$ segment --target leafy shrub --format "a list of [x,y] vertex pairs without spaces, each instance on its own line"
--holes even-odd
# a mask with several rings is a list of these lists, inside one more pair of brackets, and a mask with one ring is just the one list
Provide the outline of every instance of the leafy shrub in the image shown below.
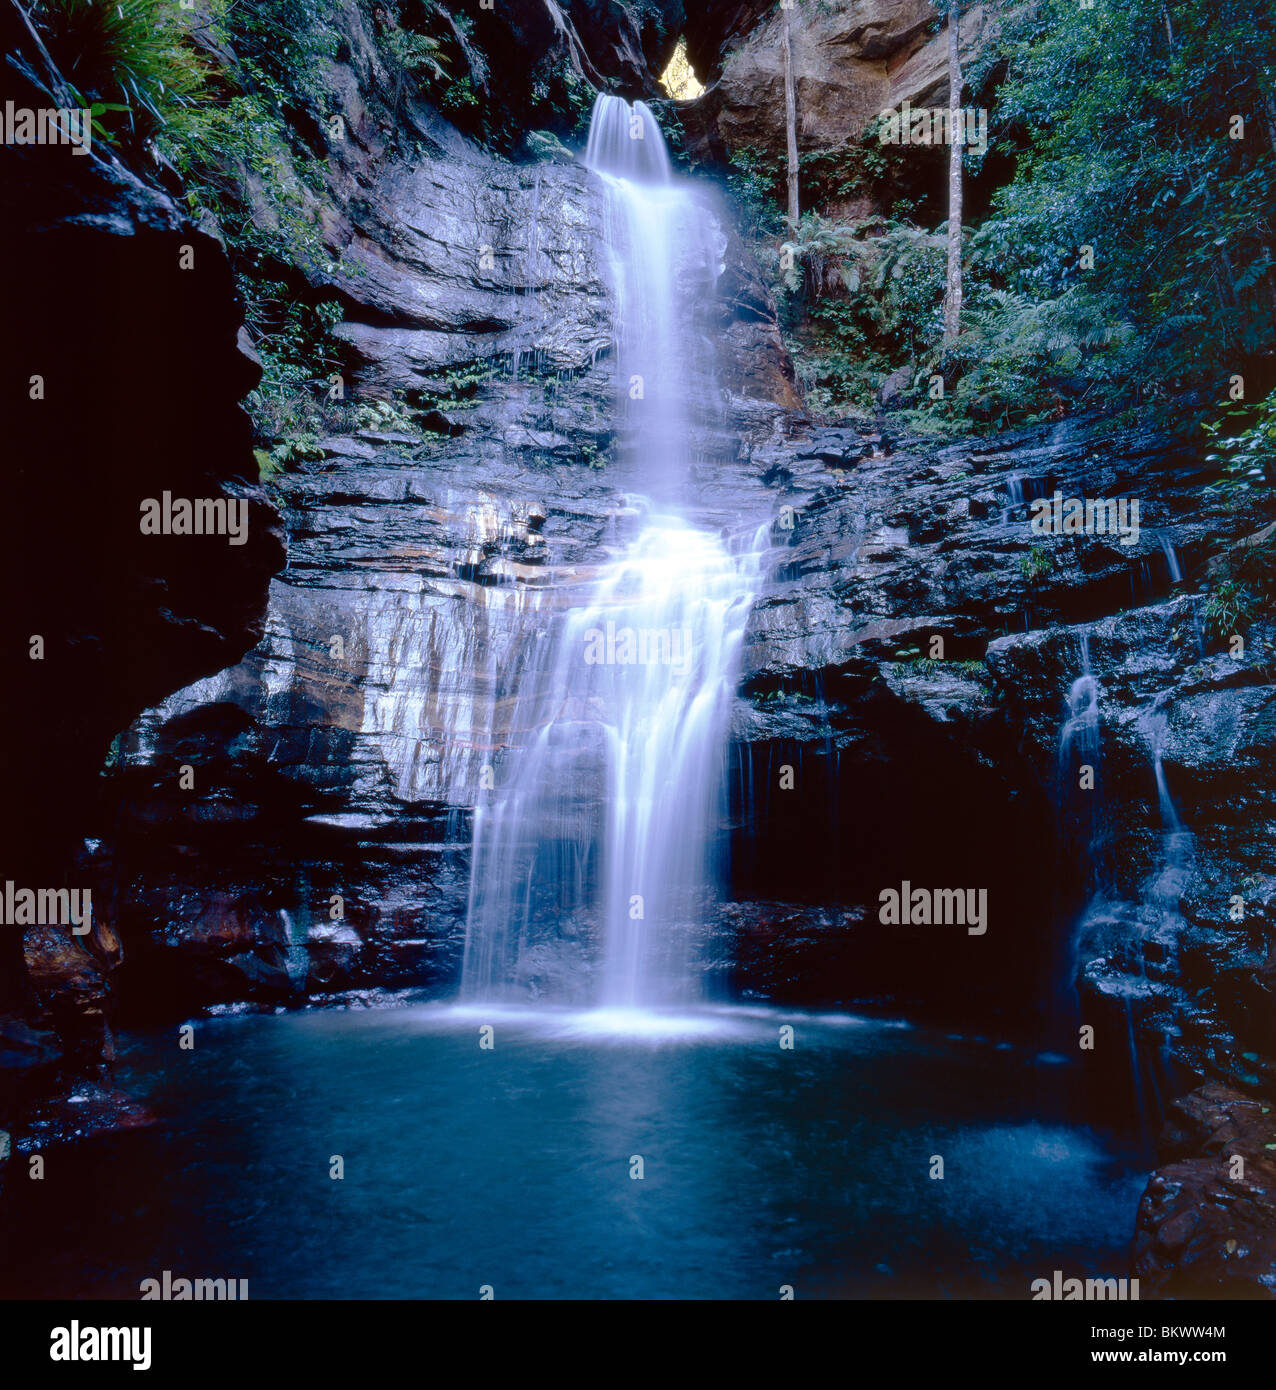
[[1029,551],[1019,557],[1018,565],[1021,575],[1028,584],[1034,585],[1042,581],[1054,568],[1053,562],[1048,552],[1042,546],[1033,546]]
[[139,146],[167,124],[178,109],[190,103],[203,88],[208,70],[191,45],[183,42],[188,30],[177,6],[162,0],[35,0],[29,14],[79,104],[93,111],[95,132],[110,142]]
[[1207,456],[1209,461],[1221,465],[1222,477],[1215,489],[1233,501],[1239,500],[1238,494],[1255,489],[1266,489],[1276,482],[1276,389],[1256,409],[1239,405],[1230,408],[1217,420],[1203,425],[1215,451]]
[[1246,630],[1258,614],[1262,606],[1259,599],[1250,588],[1237,579],[1223,579],[1207,594],[1204,605],[1204,622],[1207,633],[1217,641]]

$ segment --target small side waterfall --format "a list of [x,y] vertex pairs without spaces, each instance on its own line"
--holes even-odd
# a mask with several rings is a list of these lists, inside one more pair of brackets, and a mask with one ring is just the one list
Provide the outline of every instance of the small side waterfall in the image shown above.
[[1181,920],[1180,902],[1191,874],[1195,857],[1195,837],[1183,824],[1169,787],[1164,768],[1164,748],[1169,735],[1169,720],[1165,709],[1166,697],[1156,698],[1140,719],[1140,726],[1148,740],[1152,757],[1162,834],[1162,862],[1159,870],[1144,886],[1144,897],[1161,911],[1163,926],[1173,932]]
[[[1173,955],[1181,922],[1180,901],[1194,866],[1194,837],[1183,825],[1165,773],[1164,751],[1169,735],[1166,694],[1154,698],[1138,716],[1136,728],[1146,742],[1151,757],[1161,829],[1161,853],[1132,900],[1117,891],[1110,822],[1121,806],[1105,802],[1102,781],[1103,733],[1101,715],[1102,690],[1091,669],[1090,632],[1080,632],[1080,673],[1070,686],[1059,739],[1057,791],[1061,833],[1073,861],[1088,874],[1088,902],[1076,922],[1072,936],[1070,969],[1074,979],[1089,960],[1093,963],[1113,1017],[1126,1039],[1132,1096],[1141,1124],[1150,1135],[1161,1121],[1168,1052],[1165,1039],[1157,1046],[1141,1031]],[[1091,776],[1079,776],[1088,766]]]
[[1008,524],[1018,519],[1019,509],[1023,507],[1025,501],[1023,476],[1017,473],[1011,473],[1006,481],[1007,497],[1007,506],[1003,509],[1001,519],[1003,524]]
[[1108,880],[1106,857],[1106,821],[1100,777],[1102,750],[1100,715],[1100,687],[1091,670],[1089,631],[1079,634],[1080,673],[1069,688],[1065,718],[1061,725],[1056,774],[1056,798],[1064,834],[1073,836],[1073,847],[1089,870],[1091,895],[1104,889]]
[[1181,584],[1184,577],[1176,548],[1167,535],[1162,534],[1159,539],[1161,547],[1166,559],[1169,576],[1171,584]]
[[717,830],[724,817],[724,747],[745,625],[760,579],[769,525],[733,540],[690,526],[675,508],[691,462],[691,416],[697,384],[713,376],[689,320],[696,295],[712,288],[716,273],[708,219],[685,188],[673,180],[660,130],[645,104],[598,97],[585,160],[608,187],[607,239],[617,300],[616,347],[619,435],[650,496],[627,500],[644,518],[635,541],[579,590],[545,602],[543,657],[522,671],[508,727],[521,733],[487,798],[476,807],[462,992],[467,1001],[530,997],[621,1010],[642,1010],[692,1003],[699,993],[693,938],[715,879]]

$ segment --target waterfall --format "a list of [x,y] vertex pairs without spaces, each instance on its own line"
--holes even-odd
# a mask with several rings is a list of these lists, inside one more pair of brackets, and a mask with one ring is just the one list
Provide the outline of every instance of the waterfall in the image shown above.
[[[1083,859],[1090,873],[1092,894],[1107,887],[1106,822],[1099,779],[1102,747],[1100,715],[1100,687],[1091,670],[1089,631],[1079,633],[1080,673],[1068,689],[1065,716],[1060,730],[1056,775],[1056,797],[1064,836],[1073,836],[1073,846]],[[1082,771],[1087,768],[1086,786],[1082,786]]]
[[[1156,696],[1138,716],[1136,727],[1148,743],[1161,825],[1161,859],[1144,878],[1134,900],[1118,897],[1109,826],[1102,784],[1101,687],[1091,670],[1090,633],[1082,630],[1080,638],[1080,673],[1071,685],[1060,733],[1057,775],[1059,809],[1065,845],[1089,871],[1089,901],[1075,924],[1070,944],[1070,974],[1074,979],[1089,965],[1102,990],[1123,1019],[1133,1097],[1143,1130],[1153,1134],[1162,1117],[1167,1058],[1165,1043],[1153,1048],[1143,1040],[1141,1028],[1166,972],[1176,973],[1177,938],[1182,922],[1179,904],[1193,870],[1195,845],[1192,833],[1184,826],[1164,769],[1164,751],[1169,738],[1168,693]],[[1095,770],[1092,791],[1077,793],[1077,768],[1087,764]]]
[[1161,535],[1159,539],[1161,547],[1166,559],[1171,584],[1180,584],[1183,580],[1183,575],[1176,548],[1167,536]]
[[595,106],[585,161],[606,186],[605,238],[616,298],[615,354],[618,433],[627,458],[643,478],[644,497],[624,499],[642,523],[629,547],[575,588],[565,585],[528,615],[544,625],[539,657],[523,668],[506,722],[513,745],[476,808],[461,996],[469,1001],[531,997],[628,1011],[690,1004],[699,995],[695,940],[715,884],[724,801],[725,744],[745,625],[761,576],[769,525],[733,539],[690,525],[677,508],[691,466],[691,414],[713,371],[690,319],[697,296],[712,289],[717,269],[708,218],[685,187],[674,180],[659,129],[646,105],[600,95]]
[[1090,654],[1090,633],[1082,630],[1079,634],[1080,674],[1070,687],[1067,699],[1067,713],[1060,734],[1059,767],[1061,778],[1072,772],[1072,755],[1074,748],[1081,754],[1081,763],[1097,764],[1100,744],[1099,731],[1099,686],[1092,673]]
[[1169,787],[1164,768],[1164,748],[1169,735],[1169,722],[1166,710],[1168,695],[1164,694],[1155,698],[1139,719],[1139,726],[1144,732],[1150,746],[1162,833],[1162,865],[1143,887],[1144,897],[1160,911],[1163,923],[1172,937],[1181,920],[1179,904],[1194,867],[1195,837],[1183,824]]

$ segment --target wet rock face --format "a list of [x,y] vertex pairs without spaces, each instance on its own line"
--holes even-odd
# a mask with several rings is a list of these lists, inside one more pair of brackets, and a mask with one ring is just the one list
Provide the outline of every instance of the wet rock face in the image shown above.
[[[396,860],[373,847],[385,840],[423,845],[422,882],[433,884],[449,843],[466,845],[479,776],[527,732],[509,727],[513,693],[556,609],[636,525],[628,494],[645,490],[616,434],[612,278],[602,254],[605,189],[600,179],[569,158],[520,167],[490,157],[423,108],[387,112],[379,95],[376,50],[355,16],[345,12],[345,56],[329,74],[348,114],[347,136],[329,151],[327,196],[315,204],[335,269],[312,289],[341,296],[347,397],[444,401],[407,434],[373,431],[323,441],[324,457],[295,468],[279,484],[291,540],[289,571],[274,585],[264,639],[250,657],[155,709],[127,738],[112,806],[124,806],[117,826],[104,819],[104,849],[86,862],[129,949],[115,985],[130,1011],[296,996],[303,991],[423,980],[426,960],[454,973],[453,953],[432,949],[463,911],[464,883],[446,870],[447,892],[384,907]],[[732,472],[741,434],[768,430],[777,408],[798,403],[770,296],[719,207],[706,206],[720,258],[715,292],[697,297],[696,508],[719,525],[765,515],[770,504],[762,480]],[[229,888],[210,903],[203,855],[216,852]],[[130,873],[145,837],[153,847],[154,875]],[[324,927],[331,895],[343,896],[344,919]],[[198,767],[195,788],[179,788],[182,766]],[[311,951],[314,971],[289,950]]]
[[[1140,605],[1170,591],[1170,569],[1161,540],[1174,545],[1181,564],[1199,563],[1217,536],[1237,532],[1246,520],[1201,497],[1211,476],[1199,453],[1153,433],[1111,432],[1094,424],[1049,426],[939,447],[889,439],[865,426],[809,431],[791,441],[766,442],[752,456],[774,485],[792,547],[773,591],[756,609],[749,636],[750,666],[760,674],[829,667],[843,655],[887,656],[923,632],[945,636],[944,659],[980,657],[989,641],[1010,632],[1093,621],[1123,607]],[[1057,494],[1065,498],[1140,498],[1140,529],[1128,544],[1119,534],[1055,536],[1033,532],[1031,502]]]
[[[257,375],[237,344],[241,318],[228,266],[218,244],[197,231],[168,198],[99,146],[82,155],[65,146],[6,146],[0,193],[0,249],[11,276],[7,287],[4,407],[12,457],[7,483],[12,528],[0,564],[6,596],[3,642],[12,657],[3,691],[6,789],[18,813],[7,827],[5,877],[28,887],[78,886],[70,860],[92,814],[96,778],[113,736],[144,708],[174,689],[236,660],[259,639],[268,579],[284,562],[284,542],[278,514],[260,490],[241,398]],[[117,943],[97,920],[84,944],[54,929],[32,932],[27,943],[36,991],[69,1054],[101,1052],[106,1046],[101,969]],[[7,0],[0,8],[0,32],[8,55],[0,96],[28,109],[74,105],[19,8]],[[170,496],[235,507],[247,524],[245,543],[231,546],[228,535],[143,534],[142,503]],[[0,926],[0,1014],[33,1008],[19,930]],[[76,306],[72,324],[53,304]]]
[[448,368],[481,360],[531,354],[544,374],[584,372],[611,345],[608,288],[596,253],[601,237],[602,204],[598,182],[581,165],[555,164],[519,168],[472,154],[469,159],[426,159],[412,169],[395,168],[383,179],[360,218],[358,245],[346,258],[359,268],[347,285],[359,298],[337,331],[358,359],[357,386],[419,393],[422,379],[435,379]]
[[[373,437],[329,439],[325,457],[286,475],[283,487],[293,539],[288,572],[275,582],[265,640],[241,664],[178,693],[138,721],[124,743],[112,794],[111,830],[91,872],[129,950],[114,982],[126,1009],[142,1013],[248,998],[270,1001],[360,986],[455,986],[466,906],[471,809],[533,731],[519,725],[514,695],[541,663],[556,612],[580,597],[596,568],[634,533],[641,511],[630,500],[643,481],[622,459],[599,471],[574,460],[583,438],[565,417],[566,436],[509,422],[536,385],[499,382],[491,400],[457,416],[463,433],[402,445]],[[771,511],[767,488],[740,468],[713,466],[697,491],[698,515],[709,524],[754,525]],[[180,789],[182,765],[196,767],[195,793]],[[215,861],[217,893],[207,886]],[[569,461],[556,461],[554,438]]]
[[1153,1175],[1140,1205],[1132,1271],[1140,1279],[1142,1297],[1199,1298],[1276,1298],[1276,1161],[1269,1150],[1276,1130],[1270,1105],[1217,1084],[1210,1084],[1173,1103],[1165,1142],[1170,1160]]
[[[1178,755],[1210,793],[1183,814],[1193,825],[1218,823],[1216,873],[1242,870],[1226,849],[1236,820],[1220,770],[1235,754],[1206,729],[1206,706],[1237,698],[1262,721],[1264,670],[1253,663],[1243,676],[1223,657],[1200,663],[1191,603],[1157,604],[1172,591],[1171,567],[1198,565],[1218,539],[1252,524],[1203,500],[1200,458],[1165,438],[1068,426],[937,448],[885,441],[864,429],[820,430],[755,446],[752,460],[776,486],[780,525],[791,540],[753,614],[746,640],[744,697],[737,706],[739,822],[757,827],[734,843],[742,897],[867,904],[876,926],[876,891],[900,882],[988,886],[998,973],[997,1008],[1052,996],[1051,983],[1076,975],[1068,928],[1094,890],[1059,806],[1059,738],[1071,686],[1080,674],[1080,631],[1090,628],[1095,673],[1112,697],[1102,703],[1105,737],[1112,721],[1116,743],[1100,770],[1105,803],[1124,808],[1111,853],[1114,897],[1140,903],[1146,880],[1164,871],[1146,704],[1168,687],[1179,750],[1162,753],[1173,786]],[[1030,529],[1031,501],[1063,497],[1139,497],[1143,522],[1134,545],[1110,535],[1047,536]],[[858,925],[847,951],[874,964],[844,977],[905,993],[925,977],[935,947],[898,930],[867,946],[869,931]],[[953,992],[989,999],[987,961],[945,939]],[[1106,636],[1112,622],[1132,665],[1124,682],[1105,674],[1119,642]],[[1262,753],[1250,767],[1257,795],[1272,781]],[[1055,923],[1041,935],[1016,929],[1024,922]],[[1147,605],[1109,621],[1099,615],[1127,605]],[[1205,877],[1190,892],[1203,903],[1212,891]],[[1105,1010],[1108,1041],[1125,1037]],[[1199,703],[1178,703],[1177,678]],[[1182,1046],[1179,1060],[1194,1065],[1200,1053]],[[1257,745],[1255,734],[1237,733],[1238,746]]]
[[[400,391],[409,401],[435,393],[451,372],[479,367],[532,378],[558,394],[560,385],[599,370],[612,352],[614,297],[611,271],[600,255],[607,200],[601,180],[573,160],[518,167],[495,161],[465,143],[441,156],[378,171],[373,189],[361,198],[357,224],[333,232],[333,250],[349,272],[337,281],[347,309],[336,335],[348,346],[354,389],[385,397]],[[721,254],[716,292],[702,308],[706,341],[700,356],[728,391],[790,407],[798,406],[792,365],[781,341],[773,299],[720,207],[706,207]]]

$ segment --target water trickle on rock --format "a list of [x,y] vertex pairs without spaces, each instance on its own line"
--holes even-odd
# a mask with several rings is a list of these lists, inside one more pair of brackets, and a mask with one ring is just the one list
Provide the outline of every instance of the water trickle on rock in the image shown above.
[[718,272],[711,222],[686,186],[674,181],[660,130],[646,105],[600,95],[595,105],[585,162],[607,183],[606,239],[616,297],[617,422],[621,448],[636,465],[648,496],[628,500],[644,521],[629,549],[554,606],[537,610],[546,624],[541,656],[522,671],[508,725],[517,741],[476,809],[462,991],[470,1001],[533,996],[622,1011],[692,1004],[700,994],[694,938],[717,880],[727,727],[745,626],[761,577],[769,525],[734,540],[689,524],[677,507],[692,464],[692,418],[713,372],[710,354],[692,321],[696,299],[711,290]]

